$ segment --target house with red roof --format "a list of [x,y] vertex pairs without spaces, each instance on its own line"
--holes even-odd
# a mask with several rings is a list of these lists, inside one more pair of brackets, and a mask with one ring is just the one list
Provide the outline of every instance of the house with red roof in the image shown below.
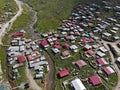
[[67,49],[69,49],[70,45],[69,47],[69,44],[65,43],[64,45],[63,43],[63,47]]
[[19,63],[23,63],[26,59],[24,55],[20,55],[22,56],[18,56],[18,61]]
[[81,45],[82,43],[83,45],[87,43],[87,39],[85,38],[84,37],[81,41]]
[[24,35],[24,32],[16,32],[12,34],[12,37],[20,37]]
[[61,46],[59,45],[54,45],[54,48],[61,49]]
[[108,64],[105,60],[104,58],[99,58],[96,60],[97,62],[100,66],[107,65]]
[[89,27],[93,27],[94,25],[94,24],[89,22],[88,25]]
[[71,45],[70,48],[73,52],[78,52],[78,47],[75,45]]
[[96,74],[96,75],[89,77],[89,80],[92,85],[95,86],[102,84],[101,78]]
[[80,33],[79,32],[75,32],[75,36],[80,36]]
[[104,67],[103,70],[107,75],[110,75],[116,72],[109,66],[108,67]]
[[40,45],[44,48],[48,48],[49,46],[49,44],[47,40],[42,40],[40,43]]
[[86,62],[83,61],[83,60],[79,60],[75,62],[75,65],[80,69],[85,66],[87,65]]
[[69,75],[70,71],[66,69],[64,70],[62,70],[58,72],[58,75],[61,79],[62,78]]
[[33,60],[33,58],[30,54],[29,56],[28,54],[27,59],[29,61]]
[[66,41],[67,40],[70,40],[72,38],[69,36],[65,36]]
[[61,42],[55,41],[54,40],[54,45],[59,45],[60,43]]
[[91,43],[93,43],[95,41],[91,38],[89,38],[88,42]]
[[94,55],[94,51],[92,50],[87,50],[85,53],[86,56],[89,57],[93,56]]

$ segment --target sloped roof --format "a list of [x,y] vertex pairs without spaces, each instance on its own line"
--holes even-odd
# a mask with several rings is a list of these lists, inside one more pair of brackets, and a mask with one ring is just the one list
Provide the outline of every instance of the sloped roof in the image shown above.
[[97,75],[93,75],[95,76],[92,76],[89,78],[91,83],[95,86],[101,84],[102,82],[99,76]]

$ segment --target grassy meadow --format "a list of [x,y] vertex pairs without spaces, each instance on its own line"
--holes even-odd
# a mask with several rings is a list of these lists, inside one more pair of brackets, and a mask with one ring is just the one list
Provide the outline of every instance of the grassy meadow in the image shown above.
[[[2,20],[0,20],[0,22],[3,22],[8,20],[17,12],[18,8],[16,4],[13,0],[0,0],[0,18],[2,18]],[[4,13],[9,12],[12,14],[8,14],[8,15]]]
[[21,0],[24,1],[30,5],[35,10],[38,12],[38,20],[35,26],[35,30],[38,32],[47,32],[52,30],[56,30],[57,28],[60,24],[62,20],[68,18],[70,14],[73,9],[73,7],[81,0]]

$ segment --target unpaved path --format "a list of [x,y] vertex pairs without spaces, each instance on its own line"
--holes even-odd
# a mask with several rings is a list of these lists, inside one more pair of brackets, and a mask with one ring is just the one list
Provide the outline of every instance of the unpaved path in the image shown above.
[[22,6],[22,2],[21,2],[18,0],[14,0],[16,3],[19,9],[16,14],[16,15],[11,18],[11,20],[10,20],[4,24],[1,28],[0,37],[0,44],[2,44],[2,39],[6,33],[6,32],[10,30],[12,25],[17,18],[21,15],[23,10]]
[[52,59],[48,53],[46,51],[45,54],[46,58],[48,61],[49,67],[49,71],[47,76],[46,79],[46,85],[45,90],[55,90],[55,72],[54,63]]
[[42,88],[37,84],[33,78],[33,77],[29,69],[28,68],[28,64],[26,62],[26,73],[30,86],[32,89],[33,90],[42,90]]
[[104,46],[109,50],[109,54],[110,54],[112,60],[112,64],[113,64],[117,73],[118,79],[117,85],[114,87],[113,86],[113,90],[120,90],[120,71],[118,67],[115,63],[116,60],[112,52],[111,53],[109,46],[108,48],[108,44],[109,44],[114,47],[117,52],[120,52],[120,48],[117,47],[117,45],[120,41],[120,40],[119,40],[115,42],[110,42],[102,40],[101,43],[103,43]]

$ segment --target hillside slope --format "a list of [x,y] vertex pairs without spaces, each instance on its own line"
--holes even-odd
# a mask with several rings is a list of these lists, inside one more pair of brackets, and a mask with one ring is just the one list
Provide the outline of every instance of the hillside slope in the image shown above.
[[35,27],[37,28],[35,30],[39,32],[46,32],[50,30],[56,30],[59,25],[61,21],[62,20],[68,17],[70,14],[73,8],[80,0],[21,0],[27,3],[32,7],[34,7],[32,8],[38,12],[38,21]]

